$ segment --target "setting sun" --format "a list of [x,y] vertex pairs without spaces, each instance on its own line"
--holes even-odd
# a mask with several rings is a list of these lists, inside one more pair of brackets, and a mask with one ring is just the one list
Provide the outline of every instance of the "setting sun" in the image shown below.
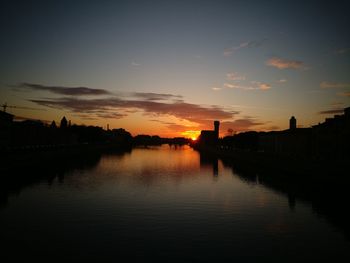
[[194,141],[197,140],[198,136],[200,135],[200,131],[194,130],[188,130],[190,131],[185,131],[180,134],[185,137],[190,138]]

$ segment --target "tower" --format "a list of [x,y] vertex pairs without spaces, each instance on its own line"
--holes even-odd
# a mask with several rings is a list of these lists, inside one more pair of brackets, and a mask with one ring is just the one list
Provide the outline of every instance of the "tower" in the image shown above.
[[216,120],[215,122],[214,120],[214,130],[216,138],[217,140],[219,137],[219,130],[220,122]]
[[289,129],[292,130],[296,129],[296,119],[293,115],[290,119],[289,124]]
[[68,124],[67,119],[64,117],[63,117],[60,124],[60,128],[67,128]]

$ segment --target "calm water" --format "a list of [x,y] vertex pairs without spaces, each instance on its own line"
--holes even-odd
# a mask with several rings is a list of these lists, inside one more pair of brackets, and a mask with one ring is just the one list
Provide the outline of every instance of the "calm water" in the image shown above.
[[158,260],[181,262],[206,261],[241,262],[254,261],[264,261],[275,262],[297,261],[313,262],[321,259],[347,257],[350,245],[343,232],[324,217],[314,212],[310,203],[292,199],[282,192],[259,183],[259,176],[252,180],[235,172],[234,167],[225,165],[219,160],[200,158],[199,154],[188,147],[174,148],[163,146],[146,149],[135,149],[130,153],[116,155],[110,154],[88,161],[88,165],[62,170],[45,171],[45,176],[37,182],[18,187],[15,193],[5,194],[7,199],[0,208],[1,257],[7,261],[19,259],[33,259],[48,262],[66,260],[87,261],[91,260],[116,262],[121,259]]

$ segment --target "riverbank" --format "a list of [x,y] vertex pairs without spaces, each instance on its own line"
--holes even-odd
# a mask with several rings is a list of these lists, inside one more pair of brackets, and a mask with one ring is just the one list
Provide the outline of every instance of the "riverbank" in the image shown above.
[[303,158],[300,156],[296,156],[276,154],[256,151],[248,151],[236,149],[229,149],[218,147],[210,147],[196,144],[191,147],[202,154],[211,155],[221,159],[224,159],[248,167],[253,165],[256,169],[265,170],[275,170],[287,175],[291,175],[295,176],[300,175],[309,175],[317,172],[320,175],[336,174],[339,176],[346,176],[347,166],[350,160],[342,160],[330,159],[326,160],[322,159]]
[[50,167],[64,167],[68,165],[72,162],[82,161],[83,162],[85,158],[90,158],[90,156],[101,155],[102,153],[113,152],[117,153],[124,152],[131,152],[132,145],[104,143],[95,144],[89,143],[85,143],[83,144],[72,144],[50,145],[27,146],[2,149],[0,156],[0,171],[17,170],[23,170],[40,166],[50,169]]

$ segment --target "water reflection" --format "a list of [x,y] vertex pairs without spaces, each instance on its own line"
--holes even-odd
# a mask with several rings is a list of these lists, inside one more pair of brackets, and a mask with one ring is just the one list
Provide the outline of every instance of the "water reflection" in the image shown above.
[[[310,203],[312,208],[320,217],[324,217],[328,220],[341,231],[343,232],[348,241],[350,239],[350,216],[345,208],[348,202],[347,190],[347,186],[350,180],[346,177],[335,174],[320,177],[318,174],[310,174],[307,178],[298,176],[296,177],[279,173],[278,171],[257,169],[253,166],[233,162],[227,159],[222,160],[224,166],[232,169],[233,174],[249,184],[261,184],[272,189],[277,192],[286,196],[290,210],[294,211],[297,205],[297,201],[305,203]],[[218,167],[219,159],[213,155],[200,153],[200,165],[202,170],[212,170],[213,177],[217,177],[219,173]]]
[[[28,178],[29,171],[9,172],[1,184],[3,206],[0,210],[0,233],[8,242],[2,247],[4,255],[19,255],[13,251],[21,250],[27,257],[51,260],[53,254],[57,260],[73,259],[77,261],[89,260],[110,261],[125,257],[139,260],[192,261],[263,261],[272,258],[277,261],[315,260],[346,255],[349,244],[322,219],[310,213],[311,209],[326,219],[348,236],[347,217],[344,213],[345,193],[335,193],[328,188],[342,184],[334,180],[312,176],[308,178],[286,176],[272,171],[263,171],[198,153],[187,147],[177,148],[166,146],[134,149],[131,153],[109,154],[96,153],[76,159],[69,158],[48,166],[35,169],[35,176]],[[21,196],[13,197],[21,191]],[[339,185],[338,190],[346,189]]]
[[212,155],[208,154],[200,154],[200,165],[201,169],[206,169],[208,168],[212,170],[212,173],[214,177],[217,177],[219,174],[219,162],[218,158]]
[[347,193],[348,190],[349,178],[338,174],[330,174],[329,176],[314,174],[309,174],[309,176],[294,176],[288,175],[269,169],[257,169],[253,166],[249,166],[238,163],[233,163],[229,160],[222,160],[226,167],[232,167],[232,172],[240,177],[241,179],[251,183],[258,183],[263,185],[286,196],[288,200],[288,204],[291,211],[295,211],[298,202],[309,203],[314,211],[321,217],[324,217],[341,231],[343,232],[348,241],[350,239],[350,216],[345,209],[349,199]]
[[30,186],[38,184],[41,182],[47,182],[48,185],[52,185],[56,181],[59,183],[63,184],[66,176],[73,173],[78,170],[90,170],[97,166],[101,160],[102,155],[107,155],[114,158],[128,154],[130,154],[130,151],[105,152],[103,153],[98,151],[94,152],[88,151],[90,152],[85,152],[60,154],[48,161],[42,162],[39,156],[29,157],[31,162],[29,166],[20,166],[22,165],[7,167],[2,167],[1,174],[2,174],[0,188],[0,208],[7,205],[9,195],[14,195],[18,196],[22,190]]

